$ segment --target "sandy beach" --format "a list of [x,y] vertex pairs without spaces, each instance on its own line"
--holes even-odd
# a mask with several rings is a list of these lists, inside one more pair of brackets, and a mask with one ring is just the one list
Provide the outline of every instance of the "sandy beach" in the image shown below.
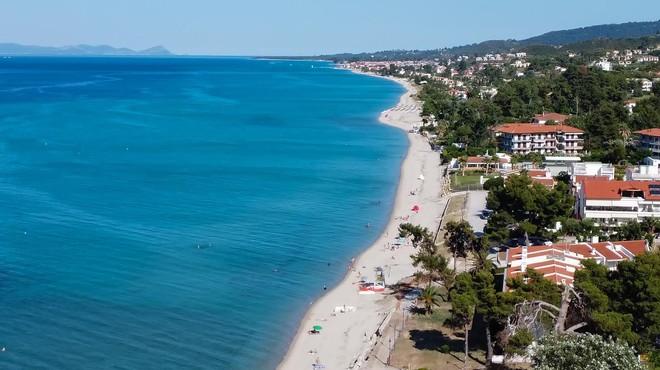
[[[407,80],[390,78],[407,88],[398,104],[380,115],[380,122],[402,129],[407,133],[409,147],[401,168],[401,175],[394,206],[390,220],[383,234],[363,253],[355,258],[352,269],[348,260],[346,264],[348,273],[341,283],[313,304],[302,321],[285,357],[278,368],[284,370],[317,369],[348,369],[385,368],[383,356],[375,356],[376,345],[382,350],[385,339],[381,334],[389,319],[409,304],[398,300],[388,288],[385,292],[368,295],[359,294],[357,281],[363,276],[374,282],[376,268],[382,266],[387,284],[393,284],[401,279],[412,275],[415,270],[411,263],[410,255],[415,251],[409,244],[393,248],[400,223],[407,222],[424,226],[433,231],[437,230],[446,201],[441,195],[443,181],[439,155],[432,151],[425,137],[409,132],[413,125],[421,125],[419,104],[410,96],[417,92]],[[319,334],[308,334],[313,326],[322,326]],[[418,213],[412,210],[416,204],[419,208]]]

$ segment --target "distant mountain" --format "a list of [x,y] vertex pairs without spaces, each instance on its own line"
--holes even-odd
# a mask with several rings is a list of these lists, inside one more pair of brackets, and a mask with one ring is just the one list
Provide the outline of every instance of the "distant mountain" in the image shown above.
[[582,43],[598,39],[629,39],[660,34],[660,20],[651,22],[632,22],[620,24],[613,24],[599,25],[574,29],[549,32],[541,35],[522,40],[490,40],[479,43],[448,48],[425,50],[394,50],[354,54],[348,53],[316,56],[312,58],[338,61],[343,60],[399,60],[404,59],[413,60],[430,59],[444,57],[452,55],[482,55],[488,53],[504,53],[519,50],[549,50],[554,47]]
[[594,39],[607,38],[615,39],[616,38],[637,38],[655,34],[660,32],[660,20],[652,22],[632,22],[620,24],[609,24],[592,26],[573,29],[560,31],[554,31],[520,41],[526,45],[549,45],[560,46]]
[[126,48],[117,48],[107,45],[79,45],[56,47],[39,46],[29,45],[24,45],[12,43],[0,43],[0,55],[51,55],[74,56],[109,56],[114,55],[118,56],[123,55],[164,56],[173,54],[162,46],[158,46],[139,51]]

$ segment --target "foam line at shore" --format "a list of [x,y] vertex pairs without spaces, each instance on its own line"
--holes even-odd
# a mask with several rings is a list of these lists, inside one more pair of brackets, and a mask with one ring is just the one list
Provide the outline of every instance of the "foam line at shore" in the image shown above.
[[[385,368],[389,343],[383,334],[383,330],[391,316],[404,310],[404,304],[388,291],[371,295],[358,295],[358,282],[362,276],[374,281],[376,267],[382,267],[387,284],[392,284],[413,274],[415,270],[411,263],[410,255],[415,252],[410,245],[395,246],[399,223],[406,222],[422,225],[434,231],[439,227],[441,213],[447,201],[441,195],[443,180],[439,155],[431,149],[425,137],[409,132],[413,125],[420,125],[419,103],[414,100],[415,88],[405,79],[389,78],[405,87],[406,91],[395,107],[381,113],[379,122],[405,130],[410,145],[400,168],[400,178],[390,219],[383,233],[370,247],[354,260],[351,269],[347,260],[348,273],[340,283],[311,306],[301,323],[285,357],[277,369],[284,370],[308,369],[318,363],[328,369],[372,369]],[[316,325],[323,327],[318,334],[307,334]],[[340,308],[355,307],[354,311],[342,313]],[[418,109],[395,110],[398,106],[413,107]],[[418,213],[412,210],[416,204],[419,208]]]

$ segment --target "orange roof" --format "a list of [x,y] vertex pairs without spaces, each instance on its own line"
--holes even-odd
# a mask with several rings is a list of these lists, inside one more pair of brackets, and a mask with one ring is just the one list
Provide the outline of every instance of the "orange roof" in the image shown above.
[[649,185],[656,185],[660,186],[660,182],[640,181],[607,180],[598,179],[584,179],[582,185],[586,199],[604,199],[621,200],[621,191],[628,190],[638,190],[643,191],[644,199],[651,200],[660,200],[660,195],[651,195]]
[[563,122],[572,117],[569,115],[565,115],[557,113],[551,112],[552,113],[540,114],[535,114],[534,119],[538,121],[547,121],[552,120],[558,123],[563,123]]
[[577,183],[581,183],[585,180],[595,179],[604,180],[609,180],[609,177],[607,176],[600,176],[596,175],[592,176],[582,175],[574,175],[574,177],[573,182],[577,184]]
[[623,241],[615,242],[614,244],[623,246],[626,249],[631,252],[635,256],[643,253],[646,252],[646,242],[643,240],[635,240],[631,241]]
[[507,123],[495,127],[493,131],[511,134],[530,134],[553,133],[561,132],[580,134],[585,132],[572,126],[560,125],[552,126],[535,124],[533,123]]
[[547,187],[551,187],[550,188],[554,187],[555,182],[553,178],[546,178],[532,177],[532,179],[531,179],[533,183],[538,183]]
[[[539,257],[545,255],[564,255],[566,258],[579,261],[588,258],[603,258],[607,261],[617,261],[626,260],[631,257],[621,251],[617,252],[611,248],[615,248],[612,244],[623,247],[634,255],[640,254],[646,252],[646,242],[643,240],[633,240],[633,241],[590,243],[580,243],[576,244],[560,243],[550,246],[531,246],[527,247],[527,260]],[[526,265],[527,270],[532,269],[544,275],[544,277],[561,285],[563,278],[566,284],[573,284],[574,271],[568,271],[568,266],[578,270],[583,267],[574,265],[553,257]],[[514,277],[523,273],[521,264],[511,268],[511,262],[522,260],[522,247],[517,247],[508,249],[507,258],[507,276]],[[574,253],[575,254],[565,254],[564,250]]]
[[528,175],[531,177],[544,177],[547,175],[547,171],[546,170],[532,169],[530,170],[528,170]]
[[[485,161],[485,157],[479,156],[468,156],[467,159],[467,163],[484,163]],[[509,163],[509,160],[506,158],[500,158],[496,157],[493,159],[497,159],[497,162],[502,163]],[[492,163],[495,164],[495,162]]]
[[611,244],[608,242],[602,242],[600,243],[592,243],[591,245],[596,251],[602,255],[609,261],[614,261],[618,260],[627,259],[622,255],[608,248]]
[[646,129],[633,132],[636,134],[655,137],[660,137],[660,128],[652,128],[650,129]]

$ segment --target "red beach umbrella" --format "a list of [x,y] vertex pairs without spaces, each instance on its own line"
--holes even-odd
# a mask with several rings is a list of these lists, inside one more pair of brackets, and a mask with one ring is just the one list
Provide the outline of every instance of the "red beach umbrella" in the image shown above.
[[418,205],[414,205],[414,207],[412,209],[413,211],[418,212],[420,209]]

